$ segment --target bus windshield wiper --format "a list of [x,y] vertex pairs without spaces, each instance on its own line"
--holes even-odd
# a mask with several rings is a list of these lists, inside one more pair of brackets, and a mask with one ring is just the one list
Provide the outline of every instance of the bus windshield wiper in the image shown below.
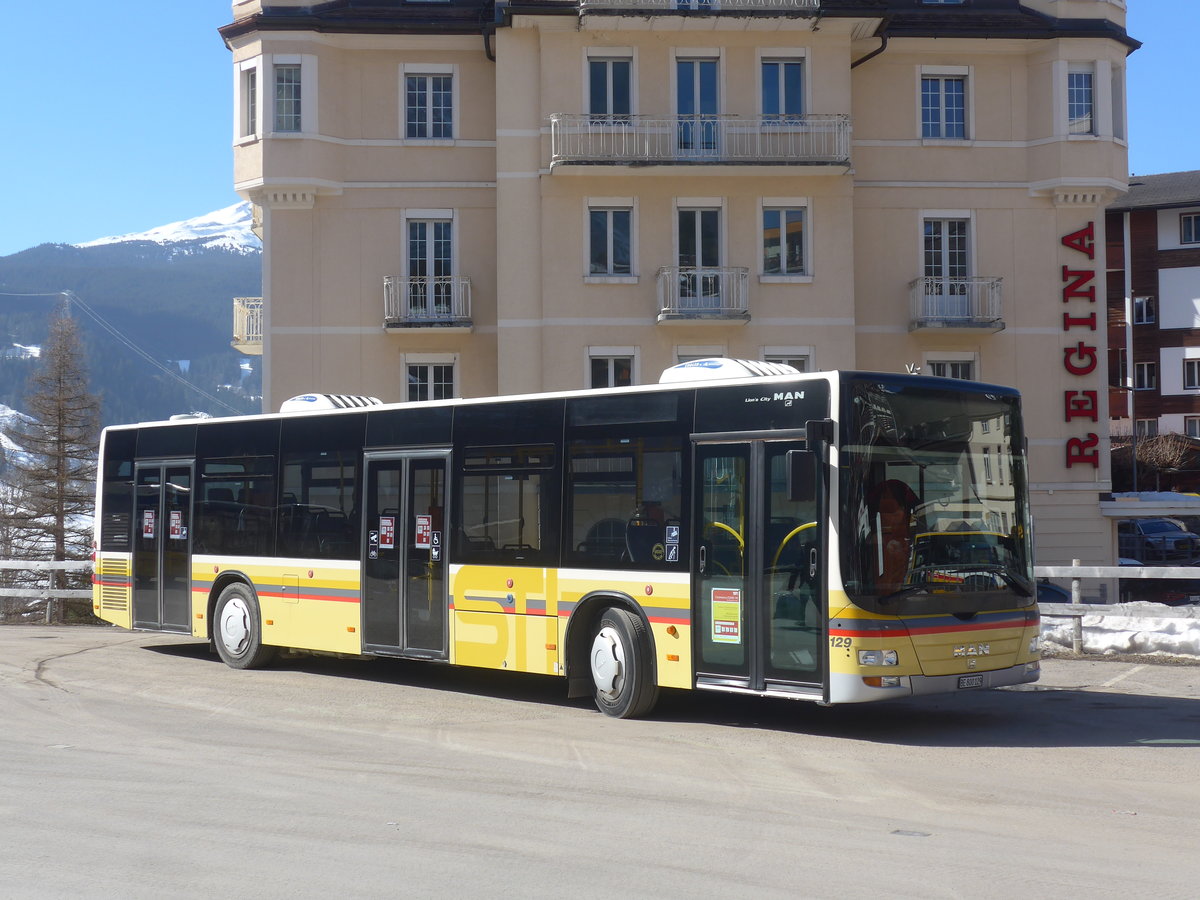
[[878,602],[881,604],[887,603],[895,599],[912,594],[919,591],[927,592],[928,587],[926,583],[919,583],[906,586],[883,597],[879,598]]

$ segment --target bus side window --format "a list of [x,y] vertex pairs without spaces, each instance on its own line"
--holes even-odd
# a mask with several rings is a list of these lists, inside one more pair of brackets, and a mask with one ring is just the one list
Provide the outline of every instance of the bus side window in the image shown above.
[[554,518],[548,513],[557,501],[550,492],[554,453],[549,446],[468,448],[465,453],[456,500],[461,511],[456,538],[455,559],[463,562],[482,564],[505,562],[532,564],[545,561],[542,557],[550,542],[545,525]]

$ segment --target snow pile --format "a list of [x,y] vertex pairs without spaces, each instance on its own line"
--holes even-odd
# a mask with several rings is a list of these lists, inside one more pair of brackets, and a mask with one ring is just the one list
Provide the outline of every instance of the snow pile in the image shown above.
[[146,241],[162,244],[188,242],[200,240],[204,248],[221,248],[242,253],[261,251],[261,241],[252,231],[252,211],[249,201],[243,201],[226,208],[190,219],[157,227],[144,232],[107,237],[74,245],[83,248],[119,243]]
[[[1200,659],[1200,618],[1154,618],[1170,609],[1160,604],[1144,602],[1122,604],[1135,615],[1127,616],[1106,615],[1084,615],[1083,620],[1083,652],[1107,655],[1131,654],[1166,655]],[[1048,649],[1071,649],[1073,644],[1074,618],[1052,616],[1043,605],[1041,635]]]

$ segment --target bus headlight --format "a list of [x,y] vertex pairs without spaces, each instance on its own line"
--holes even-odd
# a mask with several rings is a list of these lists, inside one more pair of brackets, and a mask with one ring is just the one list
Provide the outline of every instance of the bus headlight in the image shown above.
[[860,650],[858,654],[859,666],[894,666],[898,664],[898,658],[896,650]]

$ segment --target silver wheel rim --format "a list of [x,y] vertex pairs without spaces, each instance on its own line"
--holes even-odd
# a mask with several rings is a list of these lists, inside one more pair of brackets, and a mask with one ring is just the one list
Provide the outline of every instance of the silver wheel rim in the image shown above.
[[591,670],[594,684],[599,695],[609,701],[617,700],[624,683],[626,669],[625,650],[619,635],[615,629],[610,626],[604,626],[595,636],[590,654]]
[[233,596],[225,603],[221,612],[219,627],[223,646],[233,655],[237,656],[245,652],[249,643],[251,634],[249,608],[243,597]]

